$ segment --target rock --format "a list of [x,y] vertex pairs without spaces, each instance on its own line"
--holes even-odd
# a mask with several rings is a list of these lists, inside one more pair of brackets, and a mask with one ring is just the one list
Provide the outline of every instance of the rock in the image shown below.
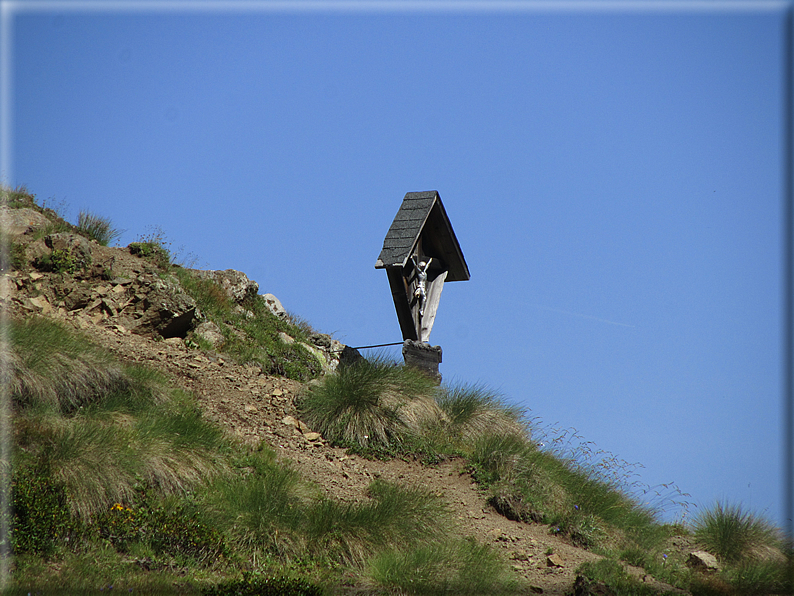
[[3,206],[0,210],[0,219],[3,223],[3,230],[10,236],[19,236],[49,225],[50,221],[47,217],[36,211],[28,208],[12,209]]
[[197,307],[193,299],[185,293],[179,285],[170,279],[156,279],[149,284],[148,291],[143,296],[137,295],[140,299],[136,309],[143,311],[131,332],[141,335],[155,334],[164,338],[175,337],[184,338],[189,330],[194,327],[199,315]]
[[299,428],[299,424],[298,422],[294,417],[287,415],[282,419],[282,423],[287,426],[291,426],[297,429]]
[[210,279],[219,285],[235,303],[240,304],[257,295],[259,288],[258,283],[248,278],[245,273],[231,269],[223,270],[201,270],[191,269],[190,271],[200,277]]
[[332,347],[332,339],[330,335],[321,333],[314,333],[309,336],[309,341],[316,346],[328,350]]
[[334,359],[332,355],[327,352],[305,342],[299,342],[299,345],[315,356],[322,368],[324,373],[332,372],[336,370],[338,364],[338,360]]
[[264,300],[266,305],[271,312],[280,319],[285,320],[289,318],[289,315],[280,302],[274,295],[268,293],[261,296]]
[[75,310],[84,308],[91,303],[92,293],[90,285],[77,285],[75,286],[64,286],[63,290],[68,292],[68,293],[63,300],[63,306],[68,310]]
[[343,366],[347,366],[352,365],[365,360],[363,356],[356,349],[349,346],[344,346],[341,351],[339,355],[339,365]]
[[46,314],[51,309],[50,305],[45,296],[37,296],[29,299],[29,301],[33,306],[42,311]]
[[213,349],[219,347],[225,340],[220,328],[214,323],[210,321],[205,321],[197,326],[194,331],[195,335],[200,337],[212,345]]
[[257,407],[251,404],[248,404],[244,406],[244,411],[247,413],[256,413],[259,411]]
[[282,342],[288,345],[292,345],[296,340],[281,330],[278,334],[279,337]]
[[492,507],[501,515],[512,521],[524,522],[528,523],[533,522],[540,522],[543,516],[534,511],[528,504],[524,503],[520,495],[504,493],[499,493],[489,498],[487,502]]
[[547,555],[546,561],[547,567],[563,567],[563,562],[559,555],[555,554]]
[[67,251],[71,255],[74,260],[76,265],[80,267],[87,267],[91,262],[91,243],[85,238],[77,234],[67,233],[56,233],[45,236],[45,245],[54,251],[57,250]]
[[322,437],[320,433],[312,432],[307,432],[302,435],[309,441],[317,441],[321,440]]
[[720,571],[720,566],[715,556],[705,551],[695,551],[690,553],[687,562],[687,566],[697,570],[706,571]]

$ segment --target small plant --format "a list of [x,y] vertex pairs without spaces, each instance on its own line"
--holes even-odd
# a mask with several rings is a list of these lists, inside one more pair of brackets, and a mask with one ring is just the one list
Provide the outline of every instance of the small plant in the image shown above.
[[0,184],[0,206],[6,206],[10,208],[32,208],[36,206],[35,200],[35,196],[30,193],[24,185],[17,186],[16,188],[9,188]]
[[77,269],[78,265],[77,261],[70,250],[66,249],[53,249],[51,253],[38,258],[34,264],[38,270],[66,274],[73,274]]
[[155,226],[150,229],[150,231],[128,246],[130,253],[150,260],[162,269],[168,269],[172,262],[172,255],[170,251],[170,242],[166,241],[164,233],[161,228]]
[[145,544],[155,555],[178,556],[187,557],[201,564],[206,564],[229,555],[229,551],[221,534],[213,527],[204,522],[197,509],[189,507],[185,502],[174,502],[166,500],[157,501],[141,488],[136,495],[136,505],[128,506],[116,503],[105,513],[98,516],[96,521],[100,536],[108,541],[120,552],[127,553],[137,544]]
[[95,240],[102,246],[108,246],[110,242],[121,236],[124,230],[119,230],[113,227],[109,219],[94,214],[86,211],[81,211],[78,216],[77,231],[88,238]]

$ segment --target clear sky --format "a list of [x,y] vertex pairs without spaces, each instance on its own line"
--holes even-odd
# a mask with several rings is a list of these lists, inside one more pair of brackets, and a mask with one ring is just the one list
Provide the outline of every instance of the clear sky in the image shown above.
[[49,2],[3,2],[6,106],[1,178],[10,186],[22,185],[75,222],[81,208],[107,217],[125,231],[118,244],[125,245],[160,227],[176,251],[200,268],[241,270],[315,327],[354,347],[402,340],[385,273],[373,267],[386,233],[406,191],[438,190],[469,266],[471,281],[446,284],[430,341],[442,347],[444,380],[486,384],[546,423],[574,429],[597,448],[642,465],[639,480],[651,486],[674,482],[700,507],[729,499],[783,524],[782,368],[783,24],[785,3],[655,3],[434,4],[393,2],[344,4]]

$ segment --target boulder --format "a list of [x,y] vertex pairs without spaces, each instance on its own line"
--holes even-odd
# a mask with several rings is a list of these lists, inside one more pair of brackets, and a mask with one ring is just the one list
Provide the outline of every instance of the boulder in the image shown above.
[[210,321],[205,321],[196,327],[194,331],[195,335],[199,336],[216,348],[222,344],[225,339],[219,327],[214,323]]
[[695,551],[690,553],[687,562],[688,566],[694,569],[702,571],[720,571],[720,566],[715,556],[705,551]]
[[563,567],[564,565],[563,561],[558,554],[552,554],[547,556],[546,563],[548,567]]
[[191,270],[192,273],[204,278],[210,279],[219,285],[235,303],[240,304],[251,298],[257,296],[259,288],[258,283],[249,279],[245,273],[231,269],[225,270]]
[[136,310],[142,313],[137,320],[132,332],[141,335],[158,335],[164,338],[175,337],[185,338],[187,332],[195,326],[200,316],[197,306],[193,299],[184,292],[179,284],[166,278],[152,281],[136,305]]
[[0,210],[0,222],[2,222],[4,231],[10,236],[19,236],[44,227],[50,224],[50,220],[39,212],[29,208],[11,209],[3,206]]
[[287,320],[289,316],[287,312],[282,305],[278,299],[278,298],[273,295],[268,293],[261,296],[264,300],[267,307],[274,315],[283,320]]
[[77,266],[85,267],[91,263],[91,244],[85,237],[76,234],[62,232],[51,234],[45,237],[45,245],[54,251],[57,250],[67,251],[73,258]]

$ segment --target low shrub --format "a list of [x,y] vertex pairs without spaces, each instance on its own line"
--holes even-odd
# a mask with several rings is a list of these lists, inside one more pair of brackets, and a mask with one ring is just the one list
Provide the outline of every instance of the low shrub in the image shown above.
[[45,469],[31,467],[15,470],[12,475],[11,488],[12,523],[11,528],[11,547],[16,554],[29,553],[47,557],[52,553],[62,539],[75,532],[76,526],[70,515],[65,488],[62,483],[53,480]]
[[100,536],[111,543],[118,551],[126,553],[136,544],[142,544],[149,547],[157,556],[186,557],[200,564],[211,563],[229,556],[230,552],[221,533],[214,527],[204,521],[198,509],[183,501],[155,499],[144,490],[139,490],[136,495],[135,504],[127,505],[116,503],[106,512],[96,517],[96,523]]
[[63,274],[73,274],[77,271],[78,263],[70,250],[66,249],[53,249],[50,254],[43,255],[35,260],[34,265],[38,270]]
[[131,254],[150,260],[152,262],[161,269],[169,269],[173,260],[173,256],[170,249],[171,243],[167,241],[163,230],[158,226],[152,226],[146,234],[139,237],[137,241],[133,242],[127,247]]

